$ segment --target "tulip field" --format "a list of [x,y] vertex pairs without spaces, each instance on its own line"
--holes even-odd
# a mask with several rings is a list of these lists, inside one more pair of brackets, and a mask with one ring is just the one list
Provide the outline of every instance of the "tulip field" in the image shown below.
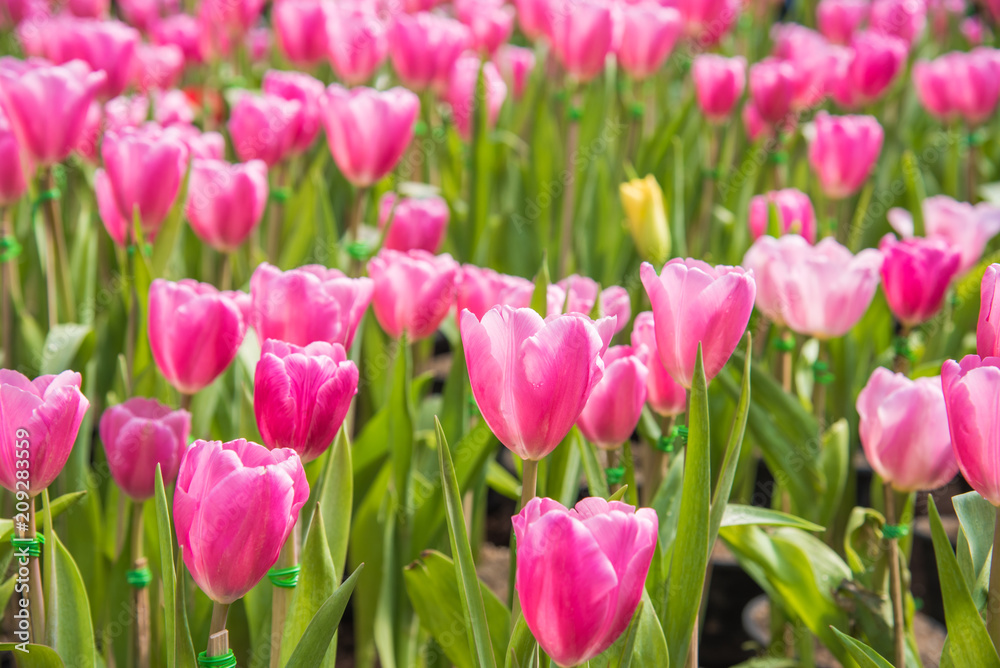
[[0,0],[0,668],[789,668],[1000,668],[1000,274],[1000,0]]

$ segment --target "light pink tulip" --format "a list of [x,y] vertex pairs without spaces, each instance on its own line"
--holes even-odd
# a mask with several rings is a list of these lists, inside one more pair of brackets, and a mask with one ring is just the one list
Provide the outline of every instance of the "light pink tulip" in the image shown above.
[[282,0],[274,4],[272,14],[278,48],[289,61],[300,67],[309,67],[317,64],[328,56],[328,39],[326,25],[328,4],[322,0]]
[[125,22],[143,32],[149,32],[159,21],[161,0],[120,0],[117,4],[119,13]]
[[225,253],[233,252],[244,243],[260,221],[268,199],[269,189],[266,164],[259,159],[235,165],[223,161],[196,159],[192,164],[188,187],[188,196],[185,211],[192,229],[198,237],[220,252]]
[[106,19],[109,12],[109,0],[68,0],[65,5],[66,11],[76,17],[98,19]]
[[271,94],[246,94],[240,96],[233,106],[228,124],[235,151],[241,161],[246,162],[255,159],[261,159],[271,168],[289,156],[299,135],[303,120],[303,106],[298,100],[290,100]]
[[153,100],[154,116],[154,121],[164,127],[175,125],[191,125],[195,119],[196,110],[187,95],[182,90],[172,89],[165,91],[153,91],[151,96]]
[[747,136],[750,141],[755,141],[766,134],[774,134],[774,128],[769,125],[764,121],[759,112],[751,101],[747,101],[744,105],[741,113],[741,117]]
[[175,527],[184,562],[196,584],[212,601],[229,604],[248,593],[277,561],[282,547],[289,536],[309,495],[309,485],[299,456],[291,449],[270,450],[258,444],[241,439],[229,442],[196,440],[186,452],[179,471],[173,505]]
[[466,264],[461,267],[456,284],[456,310],[460,314],[467,309],[480,320],[494,306],[509,306],[516,309],[529,308],[535,285],[528,279],[498,273],[488,268],[481,268],[474,265]]
[[548,498],[533,498],[513,520],[518,549],[515,585],[527,625],[541,648],[557,665],[566,667],[584,664],[610,647],[628,627],[642,596],[645,581],[656,547],[658,524],[656,512],[649,508],[637,509],[621,502],[592,497],[579,502],[569,511],[556,501]]
[[939,310],[952,279],[959,268],[960,252],[939,238],[912,238],[899,241],[891,234],[887,234],[882,240],[879,247],[884,259],[881,271],[882,284],[889,307],[898,320],[908,326],[917,325],[933,317]]
[[[21,147],[6,115],[0,110],[0,206],[9,206],[21,198],[27,190],[27,182],[24,162],[27,158],[22,155]],[[30,164],[26,166],[30,174]]]
[[816,219],[812,203],[807,194],[792,187],[752,197],[750,204],[748,222],[752,238],[756,240],[763,235],[769,233],[770,204],[774,204],[777,209],[780,232],[784,234],[790,233],[802,235],[809,243],[814,243],[816,235]]
[[952,90],[954,86],[954,80],[966,57],[959,53],[948,53],[931,61],[921,60],[916,62],[913,68],[913,84],[922,106],[932,115],[941,120],[951,120],[957,116],[958,112],[953,99]]
[[147,92],[151,90],[164,90],[172,88],[180,79],[184,65],[183,51],[177,45],[158,45],[139,44],[136,50],[130,80],[142,92]]
[[832,96],[841,106],[852,109],[859,108],[881,98],[905,66],[907,55],[906,43],[895,37],[870,31],[860,31],[853,35],[849,49],[838,61],[831,78],[830,84]]
[[746,83],[746,60],[742,57],[727,58],[714,54],[703,54],[695,57],[692,69],[698,104],[703,113],[714,123],[720,123],[730,115],[735,105],[742,96]]
[[959,362],[948,360],[943,363],[941,378],[952,444],[959,469],[969,484],[994,506],[1000,506],[1000,463],[996,455],[1000,445],[1000,413],[996,408],[1000,401],[1000,358],[994,357],[981,358],[975,355],[968,355]]
[[216,34],[211,39],[219,45],[220,39],[225,40],[245,36],[257,22],[264,4],[264,0],[203,0],[199,4],[198,18],[202,25],[203,31],[210,30]]
[[499,3],[494,0],[456,0],[454,4],[457,18],[468,27],[472,38],[472,47],[481,54],[490,57],[509,39],[514,27],[515,12],[513,7]]
[[955,110],[967,124],[975,126],[984,123],[994,115],[1000,98],[1000,51],[991,48],[979,47],[952,62],[956,66],[950,72],[949,96]]
[[235,357],[245,335],[246,326],[238,305],[231,299],[218,292],[214,286],[188,279],[175,283],[156,278],[150,286],[148,323],[149,339],[154,359],[162,374],[180,393],[193,394],[208,386],[226,369]]
[[615,334],[627,326],[631,313],[630,299],[626,290],[619,286],[612,286],[603,290],[598,295],[599,286],[596,281],[587,277],[574,274],[548,286],[547,293],[547,317],[567,313],[576,313],[590,315],[597,303],[600,318],[616,316]]
[[300,125],[292,143],[292,154],[303,153],[311,147],[321,128],[321,101],[325,88],[321,82],[309,75],[299,72],[270,70],[263,75],[262,90],[265,94],[301,103]]
[[686,33],[693,41],[701,47],[711,47],[718,43],[729,30],[739,15],[742,5],[738,0],[677,0],[674,5],[681,13],[686,25]]
[[349,85],[359,85],[369,80],[386,59],[388,44],[384,26],[376,15],[367,11],[344,5],[334,5],[328,9],[327,27],[329,56],[334,70],[339,78]]
[[621,45],[617,52],[618,61],[624,70],[634,79],[641,80],[655,73],[663,65],[684,29],[683,19],[676,9],[662,6],[651,0],[646,0],[639,4],[622,6],[624,27]]
[[904,40],[908,45],[912,45],[923,32],[927,22],[927,7],[924,0],[873,0],[870,11],[869,24],[872,30]]
[[523,459],[540,460],[553,451],[568,433],[580,415],[593,388],[600,380],[604,371],[602,356],[613,334],[613,323],[610,317],[595,322],[580,314],[568,314],[545,319],[529,308],[516,309],[500,305],[488,311],[480,320],[467,309],[460,314],[460,328],[473,394],[484,419],[501,443]]
[[322,100],[321,112],[329,146],[335,162],[348,181],[359,188],[371,186],[394,169],[411,141],[420,106],[419,98],[411,91],[398,87],[383,91],[362,87],[347,90],[335,83],[328,87]]
[[548,34],[554,53],[569,75],[581,82],[589,81],[603,71],[607,55],[613,51],[614,24],[611,6],[594,0],[552,0],[551,4],[553,13]]
[[87,114],[85,125],[75,149],[76,152],[95,165],[100,163],[99,149],[103,135],[122,131],[126,128],[137,128],[143,125],[148,117],[150,105],[149,98],[143,94],[129,97],[121,96],[110,100],[103,104],[97,101],[92,102]]
[[636,316],[631,336],[632,347],[637,349],[643,347],[647,350],[646,366],[648,370],[647,383],[647,401],[653,411],[663,417],[672,417],[685,413],[687,406],[687,393],[684,387],[673,379],[661,361],[656,342],[654,316],[651,311],[645,311]]
[[250,282],[252,304],[250,324],[256,332],[259,340],[276,339],[302,347],[317,341],[340,344],[350,349],[356,330],[373,297],[373,281],[365,277],[352,279],[335,269],[328,269],[318,265],[307,265],[284,272],[269,264],[263,263],[255,270]]
[[264,443],[269,449],[292,448],[306,464],[317,458],[331,445],[342,425],[358,386],[358,368],[347,357],[345,349],[339,343],[314,342],[304,348],[270,339],[263,342],[261,358],[256,366],[254,384],[254,405],[256,420]]
[[383,231],[388,222],[389,226],[384,238],[383,247],[404,252],[415,249],[423,250],[433,254],[437,252],[444,240],[450,214],[447,203],[443,198],[436,196],[415,198],[405,197],[397,199],[395,193],[388,192],[381,198],[379,208],[379,229]]
[[520,99],[525,92],[530,75],[535,66],[535,55],[531,49],[505,44],[497,52],[494,57],[494,61],[509,90],[515,100]]
[[834,199],[841,199],[858,191],[870,175],[880,154],[884,137],[882,127],[874,117],[861,115],[833,116],[821,111],[816,116],[808,135],[808,153],[809,163],[815,171],[825,194]]
[[394,338],[400,338],[405,332],[410,342],[426,338],[434,333],[450,309],[455,297],[455,286],[459,269],[458,263],[448,254],[437,255],[421,250],[402,252],[384,248],[368,264],[368,272],[374,284],[373,308],[376,318],[384,331]]
[[831,77],[838,62],[837,48],[831,46],[821,34],[797,24],[776,24],[772,30],[772,36],[775,42],[774,57],[790,63],[794,70],[793,87],[790,106],[792,110],[798,111],[812,108],[820,104],[827,95]]
[[940,377],[923,377],[913,380],[900,373],[894,373],[883,367],[878,367],[858,396],[859,431],[865,454],[874,471],[895,489],[907,492],[936,489],[948,483],[959,471],[949,432],[947,411]]
[[970,45],[975,46],[982,45],[986,40],[987,28],[983,20],[977,16],[971,16],[962,20],[959,26],[959,31]]
[[677,258],[667,263],[658,277],[652,264],[642,263],[640,277],[650,299],[654,316],[657,347],[661,362],[675,380],[689,390],[694,376],[698,348],[701,343],[706,380],[710,380],[721,371],[743,336],[752,311],[756,291],[753,273],[738,267],[712,266],[698,260]]
[[514,0],[519,26],[524,34],[534,42],[548,35],[551,21],[551,9],[548,0]]
[[[472,126],[476,92],[481,61],[476,56],[462,56],[455,63],[445,98],[451,107],[453,119],[460,134],[467,142],[472,136]],[[482,65],[486,94],[487,121],[489,129],[494,127],[507,94],[507,87],[493,62],[487,62]]]
[[163,129],[164,134],[176,137],[188,147],[191,158],[213,159],[222,160],[225,152],[225,140],[219,132],[202,132],[197,128],[191,125],[183,123],[175,123]]
[[763,120],[773,126],[786,119],[791,110],[792,98],[796,88],[798,74],[793,63],[769,57],[751,66],[749,74],[749,84],[750,96],[755,107]]
[[628,324],[631,318],[631,303],[629,295],[626,289],[620,286],[611,286],[601,291],[599,298],[599,313],[600,317],[605,317],[614,316],[616,319],[615,333],[622,331]]
[[870,3],[866,0],[820,0],[816,7],[818,29],[832,43],[844,45],[848,44],[852,36],[868,16]]
[[981,284],[981,303],[977,328],[977,352],[980,357],[1000,357],[1000,294],[997,290],[997,276],[1000,271],[1000,264],[991,264],[985,271]]
[[170,486],[176,478],[186,447],[191,425],[191,414],[182,409],[174,409],[155,400],[142,397],[134,397],[122,403],[105,409],[100,421],[100,434],[110,472],[117,485],[134,501],[144,501],[154,496],[156,467],[160,466],[164,484]]
[[636,427],[647,397],[647,385],[646,348],[636,349],[630,346],[611,346],[603,356],[605,367],[602,379],[595,385],[579,418],[577,424],[586,439],[601,448],[611,450],[616,449],[630,438]]
[[202,26],[196,17],[185,14],[177,14],[157,21],[150,31],[150,37],[153,43],[162,45],[172,44],[181,48],[184,54],[185,61],[189,63],[201,63],[204,58],[202,43]]
[[[925,233],[928,237],[938,237],[959,251],[961,256],[958,272],[959,277],[964,275],[975,266],[982,256],[987,243],[1000,231],[1000,207],[984,202],[974,205],[958,201],[943,195],[925,198],[922,208],[924,217]],[[896,208],[890,210],[887,216],[892,227],[904,238],[912,237],[914,233],[912,214],[904,210]]]
[[[67,370],[57,375],[44,375],[31,380],[14,370],[0,369],[0,484],[10,492],[25,491],[34,498],[52,483],[62,470],[69,457],[85,414],[90,403],[80,390],[81,374]],[[17,462],[25,457],[22,453],[27,451],[31,477],[19,476]]]
[[414,90],[421,91],[433,86],[439,94],[445,91],[455,63],[459,57],[472,43],[471,33],[465,25],[453,19],[425,12],[414,14],[401,14],[396,16],[388,30],[388,51],[395,71],[405,85]]

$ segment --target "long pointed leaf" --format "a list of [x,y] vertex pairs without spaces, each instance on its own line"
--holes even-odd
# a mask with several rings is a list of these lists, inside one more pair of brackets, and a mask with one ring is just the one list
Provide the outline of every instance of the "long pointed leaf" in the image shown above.
[[320,665],[333,639],[362,569],[365,565],[361,564],[352,574],[321,606],[307,628],[285,668],[314,668]]
[[715,543],[732,488],[748,420],[751,397],[751,363],[752,337],[748,332],[745,338],[746,346],[742,386],[735,417],[718,481],[713,494],[710,517],[709,552]]

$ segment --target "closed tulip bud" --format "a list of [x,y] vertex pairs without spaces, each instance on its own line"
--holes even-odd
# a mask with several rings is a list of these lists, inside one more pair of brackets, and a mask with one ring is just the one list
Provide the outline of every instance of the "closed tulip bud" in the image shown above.
[[513,7],[504,5],[493,0],[457,0],[454,4],[457,16],[461,22],[469,28],[472,39],[472,45],[475,50],[488,57],[492,56],[509,39],[514,27],[515,12]]
[[772,58],[766,58],[750,67],[749,80],[750,95],[754,105],[762,118],[766,123],[774,125],[784,120],[791,110],[792,98],[796,88],[798,73],[793,63]]
[[712,122],[719,123],[730,115],[735,105],[742,96],[746,83],[746,60],[742,57],[727,58],[714,54],[702,54],[695,57],[692,69],[698,105],[701,110]]
[[675,380],[689,390],[694,376],[698,346],[701,345],[706,380],[714,378],[726,363],[745,332],[753,307],[756,290],[753,272],[739,267],[712,266],[698,260],[677,258],[667,263],[658,277],[652,264],[643,263],[639,274],[651,302],[654,315],[656,340],[661,362]]
[[157,21],[150,30],[150,40],[156,44],[173,44],[181,48],[184,54],[185,61],[189,63],[201,63],[204,59],[202,47],[201,25],[196,17],[185,14],[176,14]]
[[671,238],[662,190],[654,176],[648,175],[643,179],[635,179],[620,185],[620,195],[629,230],[640,256],[645,260],[659,264],[665,262],[670,255],[671,245]]
[[303,118],[303,106],[299,101],[285,99],[276,95],[244,93],[238,98],[231,111],[228,127],[236,154],[241,161],[246,162],[255,159],[263,160],[270,168],[277,165],[290,155],[300,132]]
[[880,272],[884,291],[890,309],[897,319],[908,326],[917,325],[933,317],[940,309],[946,292],[959,267],[960,253],[942,240],[935,238],[913,238],[900,241],[890,233],[882,239],[879,247],[884,259]]
[[985,271],[981,284],[981,302],[977,330],[977,352],[980,357],[1000,357],[1000,294],[997,290],[997,276],[1000,271],[1000,264],[991,264]]
[[381,198],[379,206],[379,228],[383,231],[388,223],[388,227],[382,247],[403,252],[416,249],[437,253],[444,240],[450,214],[447,203],[443,198],[437,196],[414,198],[407,197],[397,198],[394,193],[388,192]]
[[[445,97],[451,107],[453,120],[461,136],[467,141],[471,139],[481,61],[475,56],[463,56],[456,60]],[[486,95],[487,124],[489,128],[494,127],[507,94],[507,86],[493,62],[484,62],[482,66]]]
[[105,451],[110,472],[117,485],[134,501],[143,501],[153,497],[155,489],[155,474],[157,466],[161,467],[164,485],[171,485],[176,478],[187,444],[191,423],[191,415],[185,410],[172,408],[152,399],[133,397],[123,403],[107,408],[100,419],[100,435]]
[[401,14],[395,17],[388,30],[388,48],[393,67],[401,80],[407,87],[417,91],[422,91],[433,86],[438,93],[445,91],[455,63],[459,57],[471,44],[472,37],[468,28],[457,20],[426,12],[414,14]]
[[807,194],[792,187],[755,196],[751,199],[748,220],[751,235],[755,240],[763,235],[771,232],[769,223],[771,205],[775,206],[778,214],[779,232],[783,234],[799,234],[810,243],[814,243],[816,234],[816,220],[812,203]]
[[144,93],[153,90],[164,90],[172,88],[180,79],[184,66],[184,56],[180,48],[174,45],[166,45],[160,46],[144,44],[139,44],[136,50],[130,80],[137,89]]
[[1000,446],[997,438],[1000,428],[996,407],[1000,402],[1000,358],[993,357],[981,358],[975,355],[968,355],[959,362],[948,360],[943,363],[941,378],[952,445],[959,469],[971,487],[993,505],[1000,507],[1000,468],[996,454]]
[[261,63],[267,60],[271,51],[271,32],[266,26],[258,26],[249,30],[244,40],[245,48],[252,63]]
[[858,396],[859,431],[865,454],[874,471],[887,483],[897,490],[908,492],[935,489],[948,483],[959,471],[949,432],[947,411],[940,377],[924,377],[912,380],[900,373],[894,373],[883,367],[878,367]]
[[959,31],[969,44],[974,46],[978,46],[984,43],[987,32],[986,24],[979,16],[971,16],[962,20],[959,26]]
[[514,308],[529,308],[535,285],[527,279],[498,273],[488,268],[482,268],[468,264],[461,266],[456,287],[456,309],[459,314],[467,309],[480,319],[493,307],[502,305]]
[[551,11],[548,0],[514,0],[519,26],[521,30],[530,40],[535,41],[546,36],[549,32],[551,20]]
[[816,172],[824,192],[833,199],[841,199],[857,192],[868,178],[878,159],[883,144],[884,134],[880,123],[873,116],[833,116],[821,111],[817,115],[812,125],[807,128],[809,163]]
[[[964,202],[959,202],[946,196],[940,195],[924,199],[922,207],[926,236],[939,238],[960,252],[958,276],[963,276],[979,262],[987,243],[1000,231],[1000,207],[984,202],[974,205]],[[913,236],[914,231],[912,215],[903,209],[895,208],[888,212],[889,222],[901,237],[908,238]]]
[[188,187],[188,198],[185,210],[192,229],[198,237],[220,252],[226,253],[234,251],[243,244],[261,220],[269,193],[266,164],[261,159],[235,165],[223,161],[198,159],[193,161]]
[[868,31],[862,31],[853,35],[849,49],[839,60],[831,76],[830,85],[834,99],[843,107],[854,109],[867,105],[883,96],[905,65],[907,57],[907,47],[903,41],[895,37]]
[[535,55],[531,49],[505,44],[495,54],[494,61],[509,90],[515,100],[520,99],[524,93],[531,73],[535,66]]
[[663,65],[684,29],[683,19],[676,9],[662,6],[648,0],[638,4],[622,6],[624,28],[620,47],[617,52],[617,59],[624,70],[634,79],[641,80],[655,73]]
[[292,143],[292,154],[303,153],[311,147],[321,129],[320,107],[324,89],[322,82],[304,73],[270,70],[263,75],[262,90],[265,94],[275,96],[287,100],[296,101],[301,105],[299,126]]
[[649,508],[636,509],[628,504],[591,497],[582,500],[569,510],[556,501],[548,498],[533,498],[512,521],[518,547],[515,586],[526,623],[541,648],[557,665],[565,667],[583,664],[607,650],[628,627],[641,599],[645,581],[656,547],[658,524],[656,512]]
[[296,450],[304,464],[314,460],[330,446],[340,429],[358,387],[358,369],[347,357],[345,349],[338,343],[315,342],[303,347],[269,339],[263,343],[261,357],[256,366],[254,382],[254,410],[258,427],[265,445],[270,449],[289,448]]
[[302,347],[317,341],[340,344],[349,350],[360,321],[372,300],[373,281],[365,277],[352,279],[337,270],[315,265],[304,266],[284,272],[266,262],[258,266],[250,280],[250,288],[252,304],[250,324],[256,332],[259,340],[276,339]]
[[851,37],[868,16],[869,8],[869,0],[820,0],[816,7],[818,29],[832,43],[844,45],[848,44]]
[[[322,100],[321,112],[329,146],[335,162],[347,180],[357,187],[368,187],[378,181],[395,168],[412,139],[420,105],[418,96],[409,90],[398,87],[383,91],[361,87],[348,90],[334,83],[328,87]],[[365,141],[358,141],[363,136]]]
[[274,4],[272,14],[278,48],[289,61],[300,67],[309,67],[317,64],[328,56],[328,39],[326,26],[327,16],[327,4],[320,0],[283,0]]
[[615,333],[622,331],[628,324],[631,318],[631,303],[629,295],[626,289],[620,286],[610,286],[602,291],[599,297],[599,317],[616,317]]
[[869,20],[869,26],[873,31],[902,39],[907,45],[912,45],[923,32],[927,22],[927,6],[924,0],[873,0],[870,11]]
[[613,319],[605,318],[595,322],[580,314],[559,315],[544,319],[530,308],[516,309],[501,305],[488,311],[481,320],[467,310],[460,314],[460,330],[473,394],[483,418],[500,442],[521,458],[538,461],[552,452],[569,432],[579,417],[593,388],[603,376],[604,364],[601,358],[613,334]]
[[416,250],[405,252],[384,249],[368,262],[368,271],[374,283],[373,309],[375,316],[383,330],[394,338],[400,338],[405,332],[410,342],[425,338],[433,334],[449,311],[455,297],[455,286],[459,269],[458,263],[448,254],[434,255],[426,251]]
[[[89,403],[80,390],[81,374],[67,370],[57,375],[44,375],[31,380],[14,370],[0,369],[0,484],[10,492],[25,491],[32,497],[40,493],[52,483],[62,470],[71,452]],[[17,473],[23,470],[15,464],[24,457],[21,452],[28,452],[30,478]]]
[[921,60],[916,62],[913,68],[913,84],[921,104],[927,112],[940,120],[951,120],[958,116],[958,112],[951,91],[954,85],[953,78],[961,66],[961,62],[965,58],[959,53],[949,53],[931,61]]
[[106,19],[109,11],[109,4],[108,0],[69,0],[66,4],[66,8],[72,15],[83,18]]
[[117,133],[126,128],[137,128],[143,125],[148,117],[150,105],[149,98],[143,94],[130,97],[120,96],[102,104],[96,101],[92,102],[86,118],[84,129],[74,151],[96,166],[102,162],[99,153],[103,134]]
[[647,395],[647,384],[648,370],[645,363],[646,349],[636,349],[630,346],[611,346],[603,356],[605,368],[602,378],[594,387],[578,420],[577,424],[587,440],[604,449],[615,450],[631,437],[638,423]]
[[613,51],[614,22],[610,5],[592,0],[553,0],[552,15],[548,35],[554,53],[569,75],[580,82],[590,81],[604,70],[606,58]]
[[386,59],[388,46],[385,30],[377,15],[373,13],[359,8],[335,4],[327,9],[328,50],[331,63],[338,77],[349,85],[359,85],[369,80]]
[[212,285],[188,279],[175,283],[156,278],[150,286],[148,328],[153,358],[164,377],[181,393],[193,394],[208,386],[226,369],[235,357],[245,335],[246,326],[239,308],[235,302],[217,291]]
[[300,510],[309,496],[309,485],[299,456],[291,449],[270,450],[258,444],[241,439],[227,442],[197,440],[185,454],[178,476],[173,505],[175,527],[184,562],[196,584],[214,602],[230,604],[248,593],[277,561],[282,547],[294,528]]
[[647,392],[647,401],[652,410],[660,416],[673,417],[686,412],[687,394],[685,388],[673,379],[661,361],[656,342],[654,316],[650,310],[636,315],[631,337],[632,348],[646,348],[646,364],[648,371],[646,388]]

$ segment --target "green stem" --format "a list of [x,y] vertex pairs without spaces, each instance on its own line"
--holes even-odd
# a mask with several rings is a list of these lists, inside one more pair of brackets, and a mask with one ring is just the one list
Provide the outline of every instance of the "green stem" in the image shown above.
[[217,602],[213,602],[213,606],[209,638],[206,653],[207,657],[225,656],[229,651],[228,638],[228,633],[226,629],[226,622],[230,605]]
[[[13,353],[13,324],[12,299],[14,287],[15,258],[11,258],[0,265],[0,293],[2,293],[2,305],[0,309],[2,313],[2,334],[3,366],[11,369],[15,368]],[[12,231],[9,216],[9,208],[5,207],[0,210],[0,240],[12,238]]]
[[[890,571],[890,593],[892,604],[895,665],[900,668],[905,668],[905,620],[903,608],[903,597],[898,538],[893,535],[888,541],[888,555]],[[895,509],[895,493],[892,486],[886,482],[884,486],[884,497],[886,522],[891,525],[895,525],[898,520]]]
[[[148,587],[133,587],[133,601],[135,612],[135,618],[133,638],[134,650],[135,664],[138,668],[150,668],[150,649],[151,637],[149,595]],[[147,561],[143,554],[143,501],[137,501],[132,507],[132,552],[133,568],[138,570],[147,567]]]
[[[272,590],[272,617],[271,640],[270,667],[277,668],[280,664],[281,647],[287,614],[291,598],[292,590],[282,587],[274,586]],[[298,563],[298,548],[295,530],[287,540],[280,553],[276,567],[282,569],[291,567]]]
[[523,460],[522,489],[520,504],[520,508],[523,509],[529,501],[535,497],[536,493],[538,462],[534,460]]
[[570,118],[567,131],[565,161],[565,186],[563,200],[560,233],[560,250],[558,264],[558,277],[566,277],[572,251],[573,223],[575,196],[576,167],[575,162],[579,137],[579,122],[573,117],[580,104],[579,92],[571,94]]
[[1000,653],[1000,613],[995,613],[1000,607],[997,602],[1000,601],[1000,512],[997,512],[994,533],[994,537],[989,584],[989,590],[986,608],[988,612],[987,627],[990,637],[995,647]]
[[[669,460],[669,455],[658,448],[654,442],[649,444],[650,455],[646,464],[646,483],[643,496],[643,505],[650,506],[664,478]],[[660,417],[661,434],[667,436],[671,433],[676,420],[676,416]]]
[[636,507],[639,506],[636,481],[634,461],[630,441],[626,440],[623,444],[623,454],[625,473],[625,480],[627,487],[625,494],[628,503]]

